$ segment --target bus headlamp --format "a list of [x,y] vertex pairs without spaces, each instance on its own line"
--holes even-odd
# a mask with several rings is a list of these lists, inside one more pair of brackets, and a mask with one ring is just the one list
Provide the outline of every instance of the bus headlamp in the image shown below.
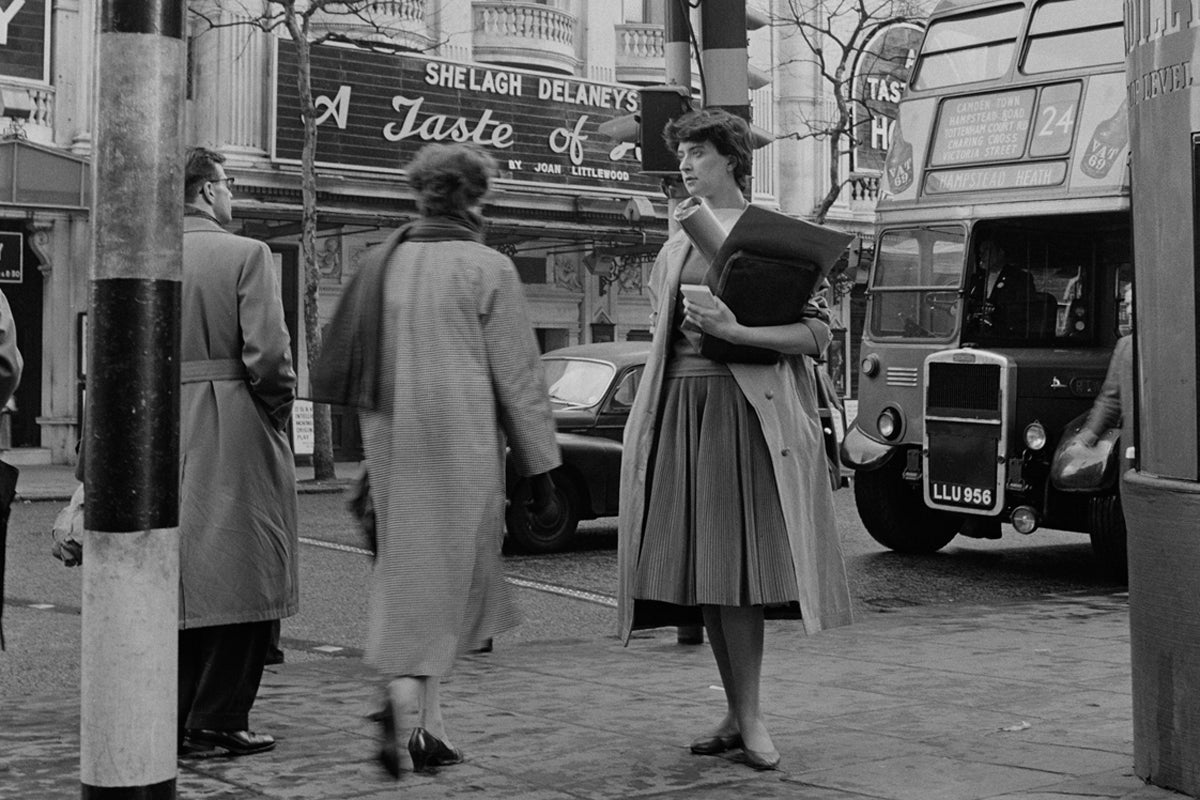
[[1039,451],[1045,447],[1047,443],[1047,438],[1044,426],[1039,422],[1033,422],[1026,427],[1024,433],[1024,441],[1027,448],[1034,451]]
[[1018,533],[1025,534],[1033,533],[1038,527],[1038,519],[1036,511],[1030,506],[1023,505],[1015,508],[1011,516],[1011,523]]
[[877,355],[872,354],[862,359],[861,364],[861,370],[862,374],[868,377],[873,377],[879,373],[880,369],[880,363]]
[[887,407],[882,411],[877,419],[877,428],[880,434],[886,439],[890,440],[899,436],[901,428],[901,421],[899,413],[895,408]]

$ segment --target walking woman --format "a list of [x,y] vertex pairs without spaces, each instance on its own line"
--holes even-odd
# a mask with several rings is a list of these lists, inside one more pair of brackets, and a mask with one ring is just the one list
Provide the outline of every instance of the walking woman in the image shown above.
[[505,444],[511,447],[514,466],[523,475],[537,475],[534,512],[554,503],[547,473],[560,463],[548,395],[520,278],[510,259],[484,246],[479,206],[497,169],[492,157],[470,145],[430,145],[419,151],[407,171],[423,217],[399,230],[374,254],[370,269],[381,268],[382,319],[377,329],[378,374],[364,383],[375,388],[372,408],[359,413],[376,519],[378,553],[370,592],[370,617],[366,659],[387,678],[381,762],[391,774],[460,762],[463,754],[452,744],[440,709],[439,686],[460,653],[482,647],[488,639],[518,623],[514,594],[503,578],[500,560],[505,497]]
[[[761,712],[759,699],[765,616],[801,617],[808,632],[851,622],[851,607],[819,424],[813,361],[831,341],[824,301],[810,301],[803,322],[781,326],[744,328],[720,300],[709,309],[682,299],[680,283],[702,283],[709,266],[680,231],[663,246],[650,277],[653,338],[651,352],[625,433],[619,530],[619,625],[626,642],[632,629],[704,623],[725,691],[728,708],[723,718],[691,744],[692,753],[711,755],[741,749],[743,761],[757,769],[775,769],[781,761]],[[665,128],[666,141],[678,153],[683,184],[691,196],[706,203],[728,230],[745,210],[751,147],[747,123],[721,110],[703,110],[683,115]],[[700,331],[734,342],[777,350],[781,358],[769,365],[713,362],[699,354]]]

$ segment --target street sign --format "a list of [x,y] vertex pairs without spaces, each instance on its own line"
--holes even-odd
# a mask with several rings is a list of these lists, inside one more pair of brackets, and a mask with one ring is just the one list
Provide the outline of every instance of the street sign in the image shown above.
[[0,283],[19,284],[23,282],[23,234],[15,232],[0,232]]

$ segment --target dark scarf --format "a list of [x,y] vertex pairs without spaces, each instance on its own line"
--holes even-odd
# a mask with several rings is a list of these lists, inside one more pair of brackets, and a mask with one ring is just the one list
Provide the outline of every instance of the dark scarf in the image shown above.
[[420,218],[399,228],[381,245],[370,252],[359,270],[347,285],[329,326],[317,364],[311,376],[311,399],[317,402],[374,410],[378,403],[379,361],[382,349],[379,339],[382,325],[386,268],[395,249],[405,242],[483,241],[484,219],[469,210],[442,216]]
[[483,233],[485,222],[481,215],[466,210],[442,216],[420,218],[401,227],[396,233],[398,244],[405,241],[429,242],[467,240],[483,243],[484,239]]

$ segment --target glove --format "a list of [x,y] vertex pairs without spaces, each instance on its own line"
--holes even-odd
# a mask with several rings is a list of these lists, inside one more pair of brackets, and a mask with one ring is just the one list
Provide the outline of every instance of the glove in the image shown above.
[[553,526],[556,522],[560,514],[560,509],[555,488],[549,472],[531,476],[531,498],[527,505],[527,509],[532,521],[540,527],[545,528]]
[[84,484],[79,484],[67,506],[62,509],[55,518],[52,528],[52,543],[51,554],[69,567],[77,566],[82,563],[83,549],[84,514]]

